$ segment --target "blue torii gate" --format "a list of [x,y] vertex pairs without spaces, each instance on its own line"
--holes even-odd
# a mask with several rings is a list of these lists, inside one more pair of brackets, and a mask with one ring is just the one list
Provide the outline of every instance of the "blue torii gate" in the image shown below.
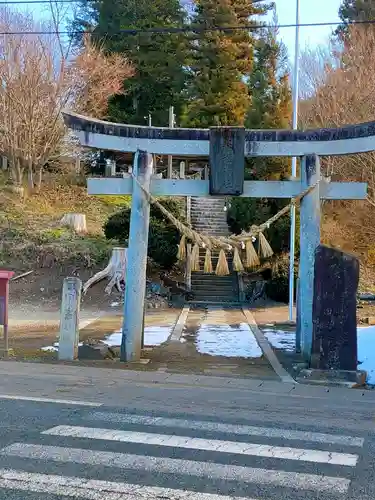
[[[354,182],[328,182],[321,177],[319,157],[370,152],[375,150],[375,122],[332,129],[320,129],[303,131],[281,130],[245,130],[241,156],[246,157],[301,157],[301,179],[286,181],[244,181],[241,196],[256,198],[294,198],[311,186],[316,187],[301,200],[300,216],[299,319],[302,353],[305,359],[309,361],[311,356],[313,328],[312,322],[315,250],[320,243],[320,199],[346,200],[350,199],[363,200],[367,195],[367,184]],[[210,185],[208,180],[177,180],[153,178],[152,173],[153,163],[151,154],[170,155],[186,157],[209,157],[212,151],[210,147],[211,131],[207,129],[160,128],[110,123],[65,111],[64,118],[66,124],[78,138],[83,146],[105,150],[136,153],[133,173],[146,190],[156,196],[183,196],[210,197]],[[121,178],[88,178],[88,195],[132,195],[132,202],[123,326],[122,360],[133,361],[140,358],[143,323],[149,219],[149,203],[141,187],[130,175]],[[233,153],[238,156],[239,150]]]

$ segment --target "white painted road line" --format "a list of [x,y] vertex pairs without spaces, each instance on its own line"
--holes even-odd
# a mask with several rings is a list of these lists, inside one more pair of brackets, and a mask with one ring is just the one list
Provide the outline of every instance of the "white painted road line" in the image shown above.
[[29,459],[80,464],[95,466],[99,465],[115,468],[147,471],[158,473],[180,474],[211,479],[216,479],[275,486],[336,493],[346,493],[350,485],[349,479],[319,475],[247,467],[160,457],[154,457],[74,448],[31,444],[15,443],[1,450],[0,454],[7,457],[12,456]]
[[155,487],[126,483],[120,483],[98,480],[89,480],[84,478],[42,474],[25,472],[14,470],[0,469],[0,488],[6,488],[11,490],[41,493],[46,493],[90,500],[122,500],[126,494],[126,500],[154,500],[161,497],[176,500],[188,499],[191,500],[252,500],[247,498],[231,497],[222,495],[198,493],[193,491]]
[[47,398],[35,397],[15,395],[0,395],[0,399],[9,400],[18,400],[23,401],[40,402],[62,404],[82,406],[91,407],[100,407],[104,405],[101,403],[97,403],[85,401],[69,400],[59,399]]
[[255,456],[300,461],[348,466],[355,467],[358,459],[358,455],[342,453],[338,453],[316,450],[274,446],[248,443],[218,440],[211,440],[181,436],[127,431],[62,425],[55,427],[43,432],[41,434],[69,437],[122,442],[172,447],[177,448],[190,449]]
[[345,446],[363,447],[364,443],[364,438],[341,435],[330,434],[301,431],[296,431],[285,429],[270,428],[222,423],[207,421],[196,421],[173,418],[155,417],[143,415],[124,414],[120,413],[93,412],[84,417],[89,420],[123,424],[127,424],[146,425],[160,427],[171,427],[203,431],[208,431],[235,434],[238,435],[250,435],[271,438],[277,438],[291,440],[297,440],[321,443],[334,444]]

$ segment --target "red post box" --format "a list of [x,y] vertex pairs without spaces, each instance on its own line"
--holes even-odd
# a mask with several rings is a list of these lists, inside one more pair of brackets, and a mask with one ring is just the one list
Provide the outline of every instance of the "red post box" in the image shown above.
[[8,311],[9,289],[9,283],[10,279],[14,276],[14,272],[4,270],[0,270],[0,326],[3,326],[4,344],[4,354],[7,355],[9,350],[8,331]]

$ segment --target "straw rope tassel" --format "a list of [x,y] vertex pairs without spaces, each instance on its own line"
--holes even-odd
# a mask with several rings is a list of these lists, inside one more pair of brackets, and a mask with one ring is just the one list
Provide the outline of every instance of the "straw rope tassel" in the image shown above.
[[195,244],[192,250],[191,257],[191,268],[193,272],[198,272],[200,271],[199,258],[199,245],[197,244]]
[[220,251],[215,273],[219,276],[226,276],[230,274],[228,264],[225,253],[223,249],[220,250]]
[[264,258],[268,258],[272,256],[274,252],[273,251],[269,243],[263,233],[260,232],[258,235],[259,241],[259,251],[262,257]]
[[178,246],[178,252],[177,257],[179,261],[184,261],[186,258],[186,236],[184,235],[182,235],[180,242]]
[[251,269],[260,265],[260,261],[256,251],[253,244],[251,240],[250,239],[246,241],[246,267],[250,269]]
[[234,248],[233,263],[233,267],[236,272],[242,272],[244,271],[244,267],[240,257],[239,252],[237,247]]
[[212,258],[210,257],[212,257],[210,248],[207,248],[206,251],[205,259],[204,264],[204,273],[213,273]]

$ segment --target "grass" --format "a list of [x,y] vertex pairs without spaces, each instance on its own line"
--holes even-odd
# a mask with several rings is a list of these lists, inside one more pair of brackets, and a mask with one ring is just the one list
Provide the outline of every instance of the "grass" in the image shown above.
[[[0,176],[0,265],[10,264],[16,261],[21,264],[26,261],[31,265],[33,260],[39,260],[44,254],[52,254],[56,261],[82,261],[88,265],[98,264],[107,259],[110,250],[116,243],[105,238],[103,232],[103,225],[109,216],[131,201],[129,196],[88,196],[85,186],[76,183],[60,176],[51,176],[45,180],[41,192],[21,198],[18,194],[12,192],[7,185],[5,176]],[[67,229],[60,227],[59,222],[66,212],[84,213],[86,217],[88,232],[87,236],[80,236]]]

